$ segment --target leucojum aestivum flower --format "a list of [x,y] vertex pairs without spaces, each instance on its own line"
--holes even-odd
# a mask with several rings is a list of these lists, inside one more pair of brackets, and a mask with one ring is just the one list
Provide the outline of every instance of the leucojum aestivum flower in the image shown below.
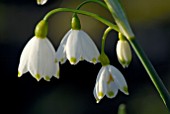
[[[128,90],[128,86],[124,76],[116,67],[111,64],[109,59],[104,50],[105,46],[105,41],[109,32],[112,30],[116,31],[119,34],[116,49],[117,58],[119,62],[123,68],[128,68],[132,60],[132,56],[131,47],[138,57],[144,67],[150,78],[160,95],[167,108],[170,109],[170,96],[168,91],[164,85],[162,81],[149,60],[142,49],[137,42],[134,34],[130,26],[121,4],[119,0],[86,0],[79,5],[76,9],[66,8],[57,8],[48,12],[44,17],[37,25],[35,29],[35,35],[26,45],[21,55],[18,70],[18,76],[21,77],[24,73],[28,72],[38,81],[42,78],[49,82],[52,76],[59,78],[59,63],[64,64],[67,59],[72,65],[76,65],[80,61],[84,60],[91,63],[100,63],[102,66],[98,74],[93,92],[95,98],[98,103],[105,95],[109,98],[114,98],[117,94],[119,90],[127,95],[129,94]],[[71,24],[71,28],[62,39],[60,44],[56,52],[55,52],[54,48],[48,39],[47,36],[49,18],[58,13],[59,12],[69,12],[73,13]],[[102,38],[101,47],[101,51],[100,54],[95,44],[88,34],[81,29],[81,24],[77,14],[85,15],[97,20],[104,24],[107,28],[104,33]],[[81,7],[92,2],[100,5],[110,12],[113,18],[114,23],[109,21],[105,18],[94,13],[88,11],[80,10]],[[37,5],[44,5],[48,0],[37,0]]]

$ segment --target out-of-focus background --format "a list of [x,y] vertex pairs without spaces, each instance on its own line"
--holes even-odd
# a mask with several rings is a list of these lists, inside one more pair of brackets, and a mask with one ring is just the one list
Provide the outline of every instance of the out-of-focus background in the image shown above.
[[[134,52],[133,53],[133,60],[128,69],[123,69],[119,63],[118,63],[115,51],[115,47],[117,39],[117,32],[112,32],[110,33],[106,42],[106,52],[111,60],[111,64],[117,67],[124,75],[127,81],[130,95],[128,97],[119,91],[118,95],[113,99],[103,98],[99,104],[97,104],[93,95],[93,90],[97,74],[101,67],[100,64],[95,65],[85,62],[81,62],[75,66],[71,66],[68,61],[66,64],[60,65],[61,70],[60,79],[52,78],[50,83],[43,80],[38,82],[28,73],[24,74],[21,78],[17,78],[17,69],[21,52],[27,42],[34,34],[34,27],[43,17],[47,12],[55,8],[62,7],[76,8],[76,6],[84,0],[49,0],[47,4],[43,6],[38,6],[35,0],[0,0],[0,105],[1,103],[0,113],[32,114],[117,114],[118,106],[123,103],[126,104],[127,114],[169,114],[158,93]],[[169,53],[170,45],[170,0],[121,0],[127,15],[130,23],[138,41],[141,45],[168,89],[170,91],[170,51]],[[49,20],[49,31],[48,36],[56,49],[65,33],[70,29],[70,22],[72,14],[70,13],[58,13]],[[102,34],[106,26],[91,18],[86,16],[79,15],[80,19],[81,19],[82,29],[90,35],[100,50]],[[98,14],[112,21],[112,17],[110,16],[109,12],[100,6],[93,3],[83,6],[82,10],[90,11]]]

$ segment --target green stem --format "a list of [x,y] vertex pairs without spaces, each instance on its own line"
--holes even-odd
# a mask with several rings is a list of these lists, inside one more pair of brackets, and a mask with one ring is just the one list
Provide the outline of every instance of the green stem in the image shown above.
[[104,0],[104,1],[108,7],[112,15],[122,34],[125,35],[125,36],[130,43],[144,67],[153,83],[160,95],[163,101],[169,110],[170,112],[170,96],[168,91],[162,81],[157,73],[149,60],[142,49],[138,44],[136,41],[133,33],[130,26],[125,14],[121,5],[119,2],[119,0]]
[[129,41],[132,47],[136,53],[138,57],[143,65],[149,76],[153,83],[160,95],[163,101],[169,110],[170,112],[170,95],[164,84],[157,73],[149,60],[142,49],[139,45],[134,38],[129,38]]
[[113,29],[110,27],[108,27],[105,31],[103,35],[102,40],[101,50],[101,54],[104,53],[105,43],[108,33]]
[[97,20],[110,27],[116,31],[119,32],[119,30],[117,26],[104,18],[96,14],[85,11],[72,9],[68,8],[59,8],[55,9],[46,14],[44,18],[45,21],[49,21],[47,20],[53,15],[59,12],[71,12],[80,14],[84,15],[89,16]]
[[121,33],[127,38],[135,37],[134,36],[134,34],[131,28],[127,18],[121,5],[119,1],[121,0],[104,0],[104,1],[106,4],[116,23],[119,28]]
[[105,46],[105,42],[108,34],[112,29],[111,27],[108,27],[105,31],[102,38],[101,52],[101,53],[98,59],[99,59],[99,60],[103,67],[104,66],[111,64],[110,63],[110,61],[107,55],[106,55],[104,50]]
[[93,3],[91,2],[97,3],[103,7],[107,9],[107,6],[102,2],[98,0],[87,0],[83,2],[76,8],[78,10],[84,5],[88,3]]

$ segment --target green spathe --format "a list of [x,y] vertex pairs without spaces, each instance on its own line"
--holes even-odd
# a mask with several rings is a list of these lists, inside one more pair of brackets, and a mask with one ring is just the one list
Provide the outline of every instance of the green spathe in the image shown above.
[[46,38],[48,31],[48,25],[47,21],[43,20],[41,20],[37,25],[35,29],[35,35],[37,38],[41,38],[42,39]]

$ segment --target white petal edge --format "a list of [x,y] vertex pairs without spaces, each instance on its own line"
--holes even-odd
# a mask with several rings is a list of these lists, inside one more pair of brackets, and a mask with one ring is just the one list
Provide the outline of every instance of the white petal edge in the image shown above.
[[65,63],[66,59],[66,44],[68,37],[70,34],[72,30],[69,30],[65,35],[61,41],[56,53],[56,55],[57,61],[61,62],[61,64]]
[[98,90],[98,94],[102,93],[102,95],[97,95],[99,99],[102,99],[105,95],[107,91],[107,78],[109,75],[109,73],[107,69],[106,70],[106,66],[101,73],[101,74],[98,80],[99,85],[98,88],[99,86]]
[[81,30],[80,33],[80,37],[82,40],[82,46],[81,44],[82,48],[82,52],[83,54],[82,57],[87,61],[93,63],[97,63],[98,61],[98,59],[99,55],[100,55],[98,50],[95,44],[92,40],[88,34]]
[[32,43],[34,42],[34,37],[30,39],[24,48],[21,54],[20,60],[18,68],[18,75],[19,77],[23,75],[22,74],[26,73],[28,71],[27,66],[28,62],[28,58],[30,51],[32,47]]
[[108,68],[109,68],[109,72],[112,74],[113,78],[114,79],[117,86],[124,94],[128,95],[129,94],[127,90],[126,91],[127,87],[127,84],[125,79],[123,75],[116,67],[109,65]]

